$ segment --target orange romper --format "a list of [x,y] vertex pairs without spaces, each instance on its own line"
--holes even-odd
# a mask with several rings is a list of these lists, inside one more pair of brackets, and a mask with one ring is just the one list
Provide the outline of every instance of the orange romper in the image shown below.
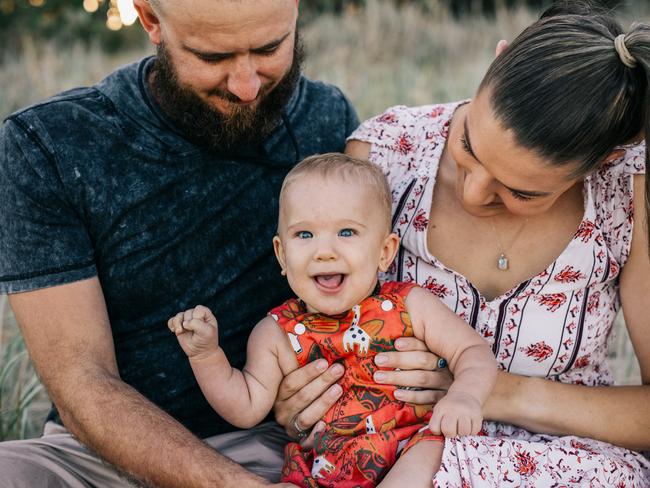
[[321,486],[341,488],[372,487],[381,481],[401,453],[420,440],[444,441],[444,437],[434,435],[427,427],[431,414],[425,407],[409,405],[394,398],[395,386],[375,384],[372,374],[379,369],[372,360],[378,352],[394,350],[394,340],[400,337],[414,335],[404,301],[414,284],[387,282],[379,290],[346,313],[335,316],[307,312],[302,301],[292,299],[269,312],[287,334],[300,366],[319,358],[325,358],[331,363],[337,361],[344,365],[345,372],[339,383],[343,390],[342,396],[324,417],[326,428],[316,435],[314,449],[303,449],[298,443],[291,443],[286,447],[282,481],[309,488]]

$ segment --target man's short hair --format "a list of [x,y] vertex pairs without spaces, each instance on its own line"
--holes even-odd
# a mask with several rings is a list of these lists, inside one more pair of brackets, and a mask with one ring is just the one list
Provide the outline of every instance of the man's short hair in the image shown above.
[[386,177],[378,166],[368,161],[357,159],[342,153],[319,154],[308,157],[296,165],[285,177],[280,194],[280,207],[282,206],[284,194],[289,186],[300,177],[308,175],[316,175],[326,178],[337,178],[355,183],[360,186],[364,185],[369,188],[375,197],[374,201],[380,210],[384,214],[387,230],[391,229],[392,202],[391,193]]

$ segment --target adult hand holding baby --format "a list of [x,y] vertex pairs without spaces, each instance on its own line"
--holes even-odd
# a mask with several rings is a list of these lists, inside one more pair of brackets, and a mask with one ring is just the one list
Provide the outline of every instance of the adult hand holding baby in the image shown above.
[[[277,422],[284,427],[289,435],[294,438],[299,438],[302,431],[314,430],[302,441],[302,445],[311,445],[314,432],[319,430],[317,423],[334,404],[343,391],[335,382],[343,375],[343,368],[340,364],[328,365],[324,358],[310,363],[286,376],[281,384],[274,408]],[[453,378],[448,368],[438,368],[438,356],[428,351],[425,343],[414,337],[403,337],[395,341],[396,351],[384,352],[376,356],[375,361],[383,370],[375,374],[375,382],[382,384],[389,384],[416,389],[398,389],[395,396],[408,403],[427,405],[433,405],[443,398],[452,382]]]

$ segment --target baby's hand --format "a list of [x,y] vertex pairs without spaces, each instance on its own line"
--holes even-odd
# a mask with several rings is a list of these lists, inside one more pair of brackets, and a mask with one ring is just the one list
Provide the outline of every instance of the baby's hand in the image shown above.
[[429,424],[429,428],[434,434],[450,437],[469,435],[475,435],[480,431],[482,423],[482,408],[478,400],[471,395],[465,393],[452,391],[443,397],[435,406]]
[[208,308],[199,304],[197,307],[179,313],[168,320],[168,328],[175,333],[183,350],[190,359],[199,357],[213,353],[219,349],[218,338],[218,327],[216,318]]

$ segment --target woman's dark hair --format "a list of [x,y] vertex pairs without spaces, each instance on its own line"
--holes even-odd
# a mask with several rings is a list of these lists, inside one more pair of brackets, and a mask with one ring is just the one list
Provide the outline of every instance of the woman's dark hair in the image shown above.
[[[554,165],[577,164],[576,176],[584,175],[597,167],[616,146],[630,141],[642,132],[650,143],[650,100],[648,87],[650,74],[650,24],[635,23],[622,40],[632,59],[625,64],[615,46],[615,39],[624,32],[609,12],[598,8],[586,1],[561,0],[541,15],[540,19],[523,31],[491,65],[479,88],[489,90],[493,113],[505,129],[512,129],[518,144],[534,151]],[[650,216],[650,178],[646,178],[645,200],[646,212]],[[648,144],[646,144],[646,169],[648,165]]]

